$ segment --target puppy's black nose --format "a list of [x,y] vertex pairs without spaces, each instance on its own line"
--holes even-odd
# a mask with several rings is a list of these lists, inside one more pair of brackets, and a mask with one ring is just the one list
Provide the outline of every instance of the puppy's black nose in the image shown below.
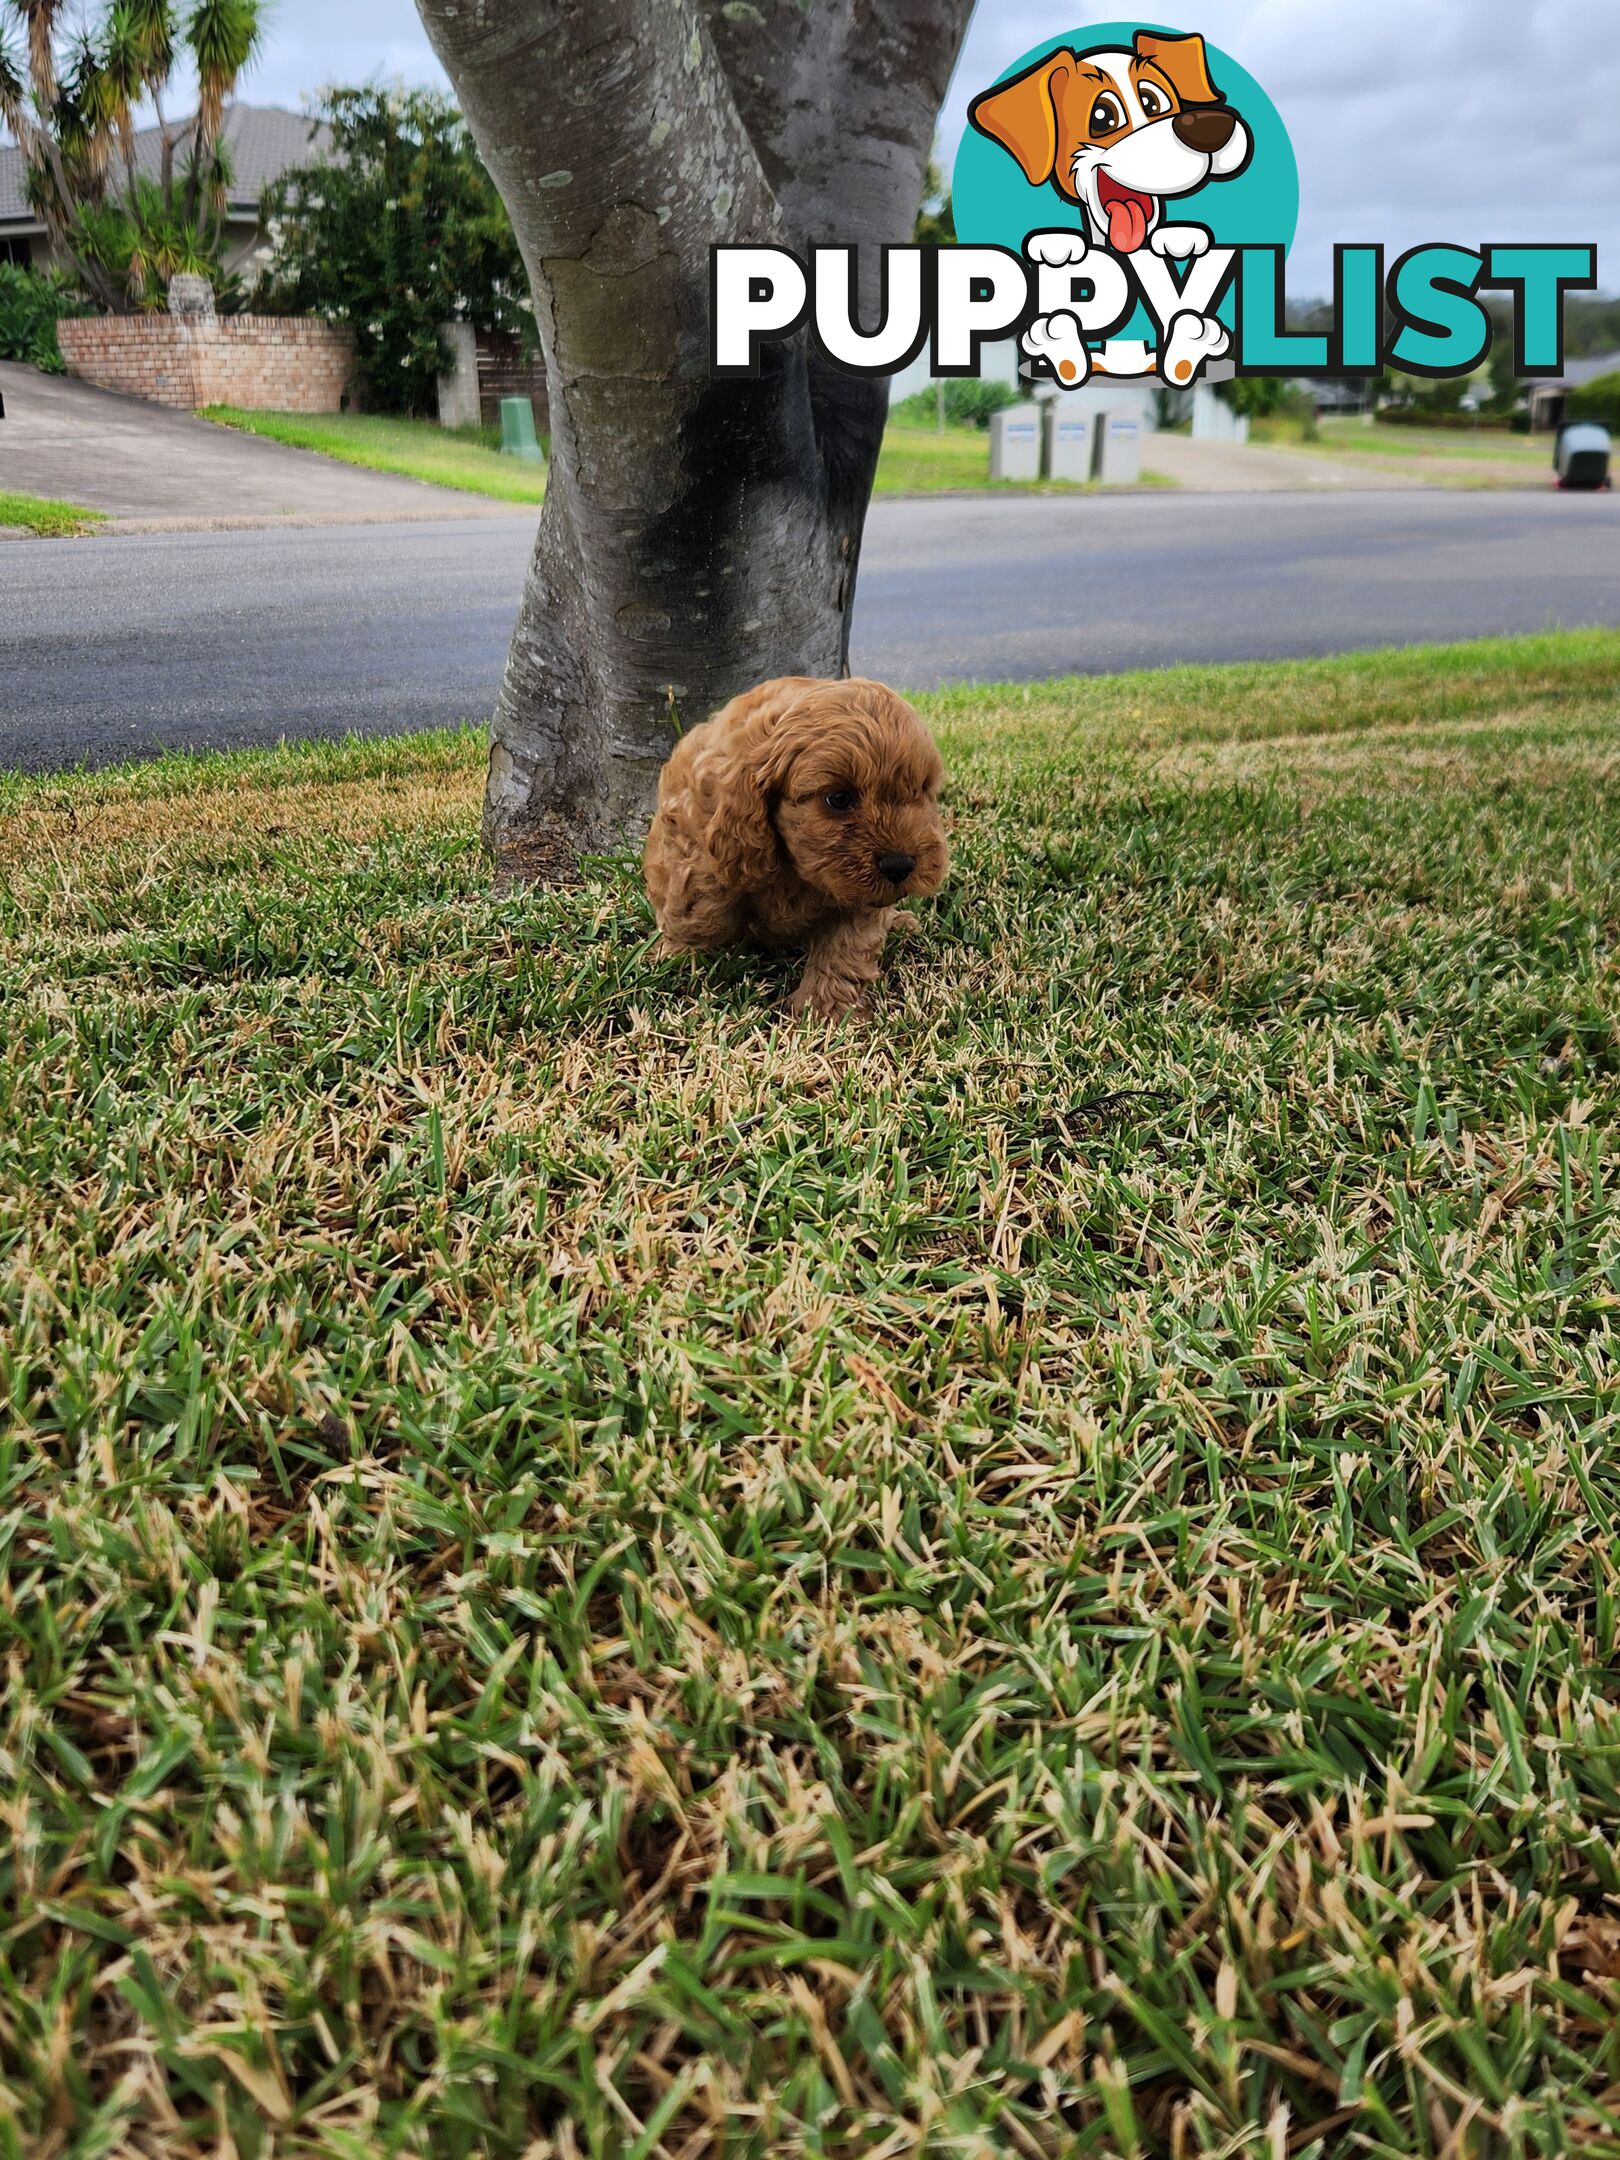
[[915,867],[915,857],[910,854],[894,852],[880,855],[877,859],[877,868],[884,879],[895,885],[903,883]]
[[1175,115],[1172,122],[1173,131],[1183,143],[1199,152],[1212,154],[1224,147],[1231,137],[1237,124],[1237,115],[1226,108],[1185,109]]

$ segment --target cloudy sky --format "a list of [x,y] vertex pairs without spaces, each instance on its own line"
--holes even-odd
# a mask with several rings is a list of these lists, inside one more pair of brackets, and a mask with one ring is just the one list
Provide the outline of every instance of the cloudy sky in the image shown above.
[[[1427,240],[1596,242],[1602,290],[1620,289],[1620,0],[1199,0],[1175,27],[1200,30],[1263,83],[1289,127],[1301,168],[1302,215],[1289,283],[1296,297],[1329,289],[1333,240],[1382,240],[1392,252]],[[273,0],[265,56],[242,89],[253,101],[297,104],[323,82],[397,76],[414,82],[443,80],[410,0]],[[947,158],[961,133],[967,100],[1029,48],[1086,22],[1111,19],[1102,4],[1071,13],[1061,0],[981,0],[941,123]]]

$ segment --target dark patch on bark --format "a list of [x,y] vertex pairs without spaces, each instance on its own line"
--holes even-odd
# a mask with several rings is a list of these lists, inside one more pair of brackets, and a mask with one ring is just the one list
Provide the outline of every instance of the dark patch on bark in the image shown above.
[[708,635],[717,650],[730,647],[737,622],[746,618],[754,597],[747,573],[751,528],[763,519],[795,515],[820,519],[820,476],[803,417],[808,405],[803,352],[780,346],[769,353],[758,380],[718,379],[706,385],[680,423],[678,458],[682,484],[677,500],[653,519],[631,545],[636,573],[654,583],[675,575],[708,574]]

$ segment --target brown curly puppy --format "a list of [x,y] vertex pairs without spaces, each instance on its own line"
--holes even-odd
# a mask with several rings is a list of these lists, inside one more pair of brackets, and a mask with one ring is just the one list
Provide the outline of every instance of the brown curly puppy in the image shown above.
[[711,950],[739,941],[807,948],[806,967],[788,1009],[831,1017],[861,1004],[901,897],[933,895],[945,879],[948,857],[937,801],[944,770],[934,743],[909,705],[879,682],[798,678],[775,679],[739,696],[681,738],[660,776],[659,805],[643,856],[647,890],[668,952]]

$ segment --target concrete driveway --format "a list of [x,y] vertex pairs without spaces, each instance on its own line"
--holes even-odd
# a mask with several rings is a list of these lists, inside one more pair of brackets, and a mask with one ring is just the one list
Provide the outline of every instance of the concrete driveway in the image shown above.
[[1195,492],[1292,492],[1321,489],[1384,491],[1419,487],[1422,483],[1412,475],[1356,467],[1350,460],[1308,456],[1258,445],[1201,440],[1157,431],[1143,439],[1143,464],[1173,480],[1178,487]]
[[0,392],[6,412],[0,423],[0,489],[77,503],[119,520],[160,528],[288,521],[348,522],[511,515],[511,507],[407,478],[361,470],[300,450],[215,426],[186,413],[94,388],[70,378],[47,376],[21,364],[0,362]]

